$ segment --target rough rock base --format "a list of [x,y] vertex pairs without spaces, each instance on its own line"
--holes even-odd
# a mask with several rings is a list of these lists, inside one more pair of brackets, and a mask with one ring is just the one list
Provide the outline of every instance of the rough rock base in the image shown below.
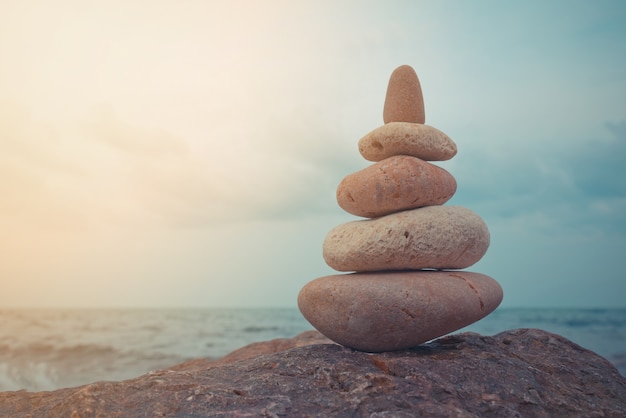
[[518,329],[504,332],[492,337],[466,333],[445,337],[413,349],[390,353],[368,354],[333,344],[316,332],[308,332],[289,340],[274,340],[245,347],[218,361],[198,360],[122,382],[103,382],[50,392],[0,392],[0,417],[145,417],[282,416],[401,417],[424,416],[453,417],[555,417],[573,416],[626,417],[626,379],[605,359],[557,335],[535,329]]

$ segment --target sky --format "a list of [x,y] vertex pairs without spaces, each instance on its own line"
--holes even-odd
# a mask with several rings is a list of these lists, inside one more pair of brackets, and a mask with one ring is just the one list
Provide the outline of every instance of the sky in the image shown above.
[[344,177],[371,164],[359,155],[357,141],[382,123],[382,111],[389,74],[399,65],[411,64],[420,78],[428,123],[449,135],[459,147],[453,160],[437,163],[456,177],[459,190],[447,204],[465,206],[482,216],[491,231],[491,246],[482,260],[468,269],[494,277],[504,289],[503,307],[626,307],[626,71],[626,3],[622,1],[340,1],[76,0],[0,0],[0,307],[296,307],[297,293],[309,280],[336,273],[322,261],[322,243],[327,232],[338,224],[359,219],[340,210],[334,190]]

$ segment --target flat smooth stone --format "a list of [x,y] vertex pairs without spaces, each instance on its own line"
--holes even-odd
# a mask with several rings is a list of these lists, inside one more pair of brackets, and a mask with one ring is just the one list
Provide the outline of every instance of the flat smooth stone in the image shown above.
[[440,161],[449,160],[457,154],[457,147],[453,140],[444,133],[434,127],[426,125],[402,122],[394,122],[382,126],[375,129],[359,140],[358,145],[359,151],[366,160],[373,161],[380,161],[395,155],[410,155],[428,161]]
[[362,351],[377,352],[407,349],[467,326],[483,318],[497,308],[503,297],[502,289],[496,281],[483,274],[464,271],[410,271],[406,272],[362,273],[326,276],[313,280],[304,286],[298,295],[298,306],[304,317],[325,336],[342,345]]
[[461,269],[469,267],[481,259],[489,247],[490,235],[487,226],[480,216],[466,208],[458,206],[428,206],[420,208],[396,213],[373,219],[353,221],[336,226],[327,235],[323,244],[323,257],[328,265],[338,271],[356,271],[360,272],[390,270],[419,269],[429,268],[436,269]]
[[423,96],[419,80],[417,75],[413,68],[407,65],[402,65],[394,70],[390,77],[387,89],[383,112],[383,117],[384,123],[397,122],[425,123],[425,114]]
[[338,186],[336,195],[339,206],[353,215],[372,218],[403,210],[432,205],[441,205],[450,199],[456,191],[457,186],[456,181],[450,173],[444,169],[415,157],[401,155],[390,157],[345,177]]

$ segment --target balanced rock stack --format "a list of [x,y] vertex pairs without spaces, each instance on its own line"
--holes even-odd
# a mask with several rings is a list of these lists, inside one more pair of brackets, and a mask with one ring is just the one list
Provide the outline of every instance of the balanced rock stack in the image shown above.
[[329,232],[323,245],[323,256],[329,266],[339,271],[355,273],[326,276],[314,280],[305,285],[298,296],[298,305],[305,318],[325,336],[345,346],[368,352],[392,351],[413,347],[471,324],[492,312],[502,301],[502,289],[496,281],[483,274],[459,270],[474,265],[486,252],[490,242],[490,234],[484,221],[471,210],[457,206],[442,206],[456,193],[456,180],[449,172],[426,161],[441,161],[451,159],[457,152],[455,143],[441,131],[425,124],[424,107],[421,89],[416,73],[409,65],[397,68],[392,74],[388,86],[383,115],[384,125],[372,131],[359,141],[359,151],[364,158],[375,163],[344,178],[337,188],[337,199],[340,206],[350,214],[371,219],[353,221],[337,226]]

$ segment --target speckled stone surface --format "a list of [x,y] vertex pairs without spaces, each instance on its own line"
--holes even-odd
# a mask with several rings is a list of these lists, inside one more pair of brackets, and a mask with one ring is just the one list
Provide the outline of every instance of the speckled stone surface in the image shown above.
[[476,263],[487,251],[490,241],[490,235],[487,226],[479,215],[466,208],[458,206],[429,206],[421,208],[395,213],[378,218],[348,222],[337,226],[328,233],[323,244],[323,256],[328,265],[337,271],[373,271],[433,268],[433,269],[464,269]]
[[358,143],[359,152],[368,161],[379,161],[395,155],[410,155],[428,161],[440,161],[449,160],[457,154],[457,147],[454,141],[441,131],[431,126],[404,122],[395,122],[378,127],[360,139]]
[[489,336],[468,332],[447,336],[412,349],[374,354],[360,352],[327,342],[318,332],[308,332],[290,340],[272,341],[241,349],[241,354],[215,362],[208,359],[199,359],[183,368],[155,371],[134,379],[118,382],[102,382],[48,392],[0,392],[0,416],[15,418],[62,417],[279,417],[495,417],[626,417],[626,380],[608,360],[558,335],[536,329],[516,329]]
[[397,122],[425,123],[425,114],[423,96],[419,80],[416,73],[413,68],[407,65],[402,65],[394,70],[390,77],[385,100],[383,112],[383,117],[384,123]]
[[442,168],[414,157],[401,155],[390,157],[345,177],[338,186],[336,195],[339,206],[348,212],[357,216],[372,218],[403,210],[432,205],[440,205],[448,201],[455,194],[457,184],[454,178],[449,172]]

